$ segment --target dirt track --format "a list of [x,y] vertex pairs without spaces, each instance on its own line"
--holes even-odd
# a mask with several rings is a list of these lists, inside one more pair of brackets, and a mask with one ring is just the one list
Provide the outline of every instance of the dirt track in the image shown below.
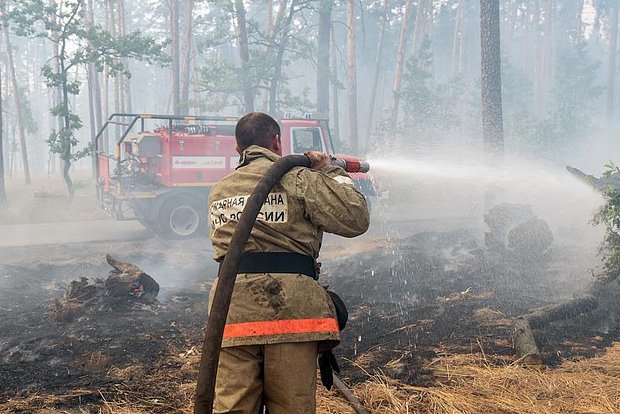
[[136,221],[115,221],[107,218],[106,220],[93,220],[76,222],[0,225],[0,248],[9,247],[26,247],[36,245],[79,243],[95,241],[126,240],[141,240],[153,237],[145,228]]

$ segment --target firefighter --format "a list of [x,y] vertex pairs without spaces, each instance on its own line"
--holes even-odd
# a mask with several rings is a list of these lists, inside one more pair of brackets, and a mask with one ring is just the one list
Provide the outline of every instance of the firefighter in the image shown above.
[[[362,235],[369,226],[369,214],[364,196],[355,189],[350,178],[343,169],[331,165],[327,154],[308,152],[312,169],[298,167],[289,171],[273,189],[262,207],[247,243],[234,288],[224,333],[216,383],[214,413],[256,414],[264,403],[270,414],[315,413],[317,354],[339,344],[339,330],[334,305],[325,288],[319,284],[316,261],[321,246],[323,231],[347,237]],[[277,122],[267,114],[254,112],[246,115],[237,122],[235,133],[240,160],[236,170],[212,187],[208,202],[211,240],[215,250],[215,260],[221,262],[225,255],[240,214],[256,184],[282,152],[280,128]]]

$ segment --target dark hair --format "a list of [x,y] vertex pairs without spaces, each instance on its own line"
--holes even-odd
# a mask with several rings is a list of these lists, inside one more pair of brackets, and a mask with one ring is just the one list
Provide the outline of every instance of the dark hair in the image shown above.
[[235,136],[238,147],[243,150],[252,145],[257,145],[266,148],[271,148],[273,136],[280,134],[280,127],[276,120],[267,114],[259,112],[252,112],[243,116],[237,123],[235,129]]

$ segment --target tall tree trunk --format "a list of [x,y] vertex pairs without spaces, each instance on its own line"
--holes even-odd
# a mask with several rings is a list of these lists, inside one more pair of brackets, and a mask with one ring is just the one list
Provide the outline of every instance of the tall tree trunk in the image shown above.
[[[392,111],[392,116],[394,120],[398,119],[399,106],[400,102],[400,93],[403,69],[404,69],[406,48],[408,37],[410,22],[410,17],[412,6],[412,0],[407,0],[404,6],[405,8],[403,20],[400,34],[399,45],[397,50],[396,63],[393,86],[392,89],[393,100]],[[421,9],[418,9],[418,13],[420,13]]]
[[[60,67],[58,57],[60,53],[58,43],[54,42],[52,44],[52,52],[54,69],[55,73],[59,73]],[[53,96],[53,106],[55,107],[60,104],[61,100],[62,92],[60,87],[56,87],[53,91],[52,98]],[[63,120],[62,116],[58,115],[55,121],[57,123],[58,131],[62,130],[63,126]],[[48,0],[48,5],[51,6],[56,4],[56,0]],[[55,164],[52,167],[52,172],[56,173]],[[54,18],[54,24],[58,24],[55,16]],[[51,153],[51,157],[55,159],[55,154]]]
[[1,67],[0,69],[0,204],[4,204],[7,200],[5,186],[4,160],[4,151],[3,128],[3,123],[2,92],[2,80]]
[[[514,35],[515,24],[519,10],[520,5],[520,1],[510,1],[505,3],[504,8],[504,12],[507,18],[503,19],[500,19],[500,31],[503,38],[502,42],[503,46],[503,53],[509,57],[512,53],[512,43]],[[503,29],[501,26],[503,22]]]
[[[17,146],[15,139],[15,133],[11,134],[10,127],[11,129],[11,123],[7,123],[6,127],[7,129],[7,145],[8,177],[12,178],[14,160],[15,156],[15,149]],[[9,76],[4,76],[4,78],[0,78],[0,82],[4,82],[3,90],[6,91],[10,90]],[[9,138],[12,137],[12,140]]]
[[451,62],[451,72],[453,77],[459,77],[462,73],[462,55],[463,45],[462,38],[464,13],[465,9],[465,0],[459,0],[457,7],[455,23],[454,27],[453,40]]
[[[113,88],[112,92],[113,96],[113,108],[112,113],[116,113],[123,112],[121,106],[122,99],[121,92],[122,87],[121,84],[123,75],[120,73],[113,77]],[[118,0],[112,0],[110,8],[110,33],[114,36],[118,36],[118,21],[117,17],[119,13],[118,7]],[[118,141],[122,133],[122,129],[120,125],[114,125],[114,142]],[[120,58],[115,58],[115,63],[120,63]]]
[[173,114],[178,115],[181,113],[180,100],[180,76],[179,37],[179,0],[170,0],[170,28],[171,34],[172,80],[172,108]]
[[616,63],[618,28],[619,6],[619,1],[617,0],[613,2],[612,8],[610,11],[610,24],[608,60],[607,86],[606,103],[606,113],[608,121],[611,122],[613,118],[614,110],[614,99],[616,70]]
[[[61,57],[65,55],[65,46],[63,43],[60,53],[61,58],[59,59],[60,71],[62,75],[62,91],[63,119],[64,123],[63,128],[66,133],[70,133],[71,129],[71,123],[69,113],[68,81],[68,73],[65,67],[64,59]],[[73,184],[69,174],[71,163],[72,144],[64,144],[64,151],[61,155],[63,170],[63,177],[68,193],[69,200],[74,200],[74,193]]]
[[[118,80],[117,88],[118,88],[117,94],[117,98],[119,102],[117,106],[117,111],[124,113],[126,112],[125,97],[126,83],[126,79],[125,75],[121,74],[117,76]],[[123,27],[124,25],[124,0],[116,0],[117,6],[115,33],[116,36],[120,36],[124,35]],[[123,58],[119,58],[118,60],[125,65],[127,64],[127,59]]]
[[96,132],[96,123],[94,105],[93,75],[94,69],[94,65],[89,64],[86,70],[87,72],[88,103],[89,113],[90,139],[90,143],[93,148],[93,152],[91,156],[91,174],[93,179],[97,179],[97,155],[94,149],[96,144],[95,140]]
[[426,4],[428,0],[418,0],[416,7],[416,12],[412,42],[412,56],[415,56],[417,53],[424,37],[424,28],[426,16]]
[[555,82],[555,45],[556,41],[555,37],[556,13],[556,4],[555,0],[547,0],[546,14],[545,19],[545,40],[544,47],[545,53],[543,61],[544,63],[544,75],[543,84],[545,87],[543,98],[543,108],[547,107],[547,103],[549,100],[549,92],[553,89]]
[[424,23],[423,27],[422,36],[419,40],[424,41],[427,37],[431,42],[431,48],[433,45],[433,36],[434,14],[434,7],[433,0],[428,0],[425,2],[424,17]]
[[101,90],[99,78],[99,74],[95,71],[92,73],[93,85],[93,96],[95,116],[96,124],[96,128],[97,132],[102,128],[103,124],[102,116],[103,114],[102,103]]
[[[197,113],[202,110],[204,103],[202,91],[197,88],[193,88],[192,93],[192,99],[189,101],[192,102],[191,108],[193,108],[193,112]],[[191,71],[192,81],[193,85],[199,85],[200,81],[200,70],[195,69]],[[192,50],[192,57],[191,62],[197,62],[196,53],[197,53],[195,47]]]
[[[124,112],[122,107],[121,84],[122,75],[118,73],[118,75],[114,77],[114,109],[113,113],[120,113]],[[122,127],[119,125],[115,125],[115,142],[118,142],[122,133]]]
[[274,29],[273,8],[273,0],[267,0],[267,33],[270,38],[273,34]]
[[[479,37],[479,14],[480,2],[474,1],[471,9],[466,9],[464,22],[463,37],[463,56],[462,60],[463,68],[463,74],[478,78],[480,73],[479,54],[474,52],[478,51],[480,46]],[[466,4],[472,4],[469,0]]]
[[[7,135],[13,139],[9,144],[9,170],[8,175],[10,179],[12,179],[15,166],[16,153],[17,149],[17,143],[16,139],[15,126],[13,122],[12,125],[7,125]],[[8,81],[5,85],[5,90],[8,90]],[[12,126],[12,131],[11,129]]]
[[521,71],[524,73],[530,73],[530,65],[529,63],[531,59],[531,26],[530,21],[531,9],[530,11],[531,0],[526,0],[522,9],[521,19],[520,23],[523,31],[524,41],[522,42],[522,46],[520,64]]
[[[47,171],[47,175],[48,177],[53,174],[55,174],[55,168],[56,164],[54,158],[54,153],[48,150]],[[48,95],[47,94],[48,101],[48,107],[51,108],[57,106],[56,99],[55,89],[47,89]],[[48,123],[50,131],[55,129],[54,126],[58,118],[48,113]]]
[[[121,84],[121,107],[123,112],[132,113],[131,84],[131,76],[122,75],[120,78]],[[125,0],[118,0],[119,11],[118,12],[118,35],[122,36],[126,36]],[[121,58],[123,65],[128,68],[130,63],[128,58]]]
[[277,113],[277,96],[279,83],[282,77],[282,69],[284,53],[289,39],[289,33],[293,16],[295,12],[295,8],[297,4],[297,0],[292,0],[287,18],[282,29],[282,38],[279,45],[274,66],[274,74],[271,80],[270,86],[269,103],[269,112],[275,116]]
[[30,186],[31,180],[29,165],[27,146],[23,121],[21,97],[19,92],[11,44],[9,34],[8,27],[5,25],[3,29],[4,33],[6,49],[7,67],[11,81],[15,104],[15,114],[20,143],[25,183]]
[[347,80],[349,119],[349,140],[353,154],[358,153],[358,134],[357,99],[357,78],[356,55],[356,4],[357,0],[347,0],[347,7]]
[[125,107],[125,111],[128,113],[133,113],[132,95],[131,90],[131,77],[124,77],[124,87]]
[[192,34],[193,22],[192,17],[194,4],[194,0],[187,0],[183,3],[185,4],[184,15],[184,33],[183,37],[184,43],[183,51],[181,85],[182,85],[181,92],[181,113],[185,114],[189,113],[190,96],[189,89],[190,91],[191,69],[192,45]]
[[[268,55],[271,49],[276,49],[277,42],[275,38],[278,30],[283,30],[282,22],[284,18],[286,10],[288,9],[288,0],[280,0],[277,14],[274,19],[273,8],[274,1],[268,0],[267,3],[267,37],[263,48],[266,55]],[[256,91],[256,95],[253,100],[259,99],[263,107],[270,108],[270,104],[274,104],[270,100],[273,95],[270,88],[262,88]],[[275,64],[274,66],[274,74],[275,72]]]
[[11,131],[10,126],[7,129],[8,136],[13,137],[12,142],[8,145],[10,146],[9,153],[9,171],[8,175],[10,179],[12,179],[15,166],[15,163],[17,147],[15,128],[13,124],[13,128]]
[[[87,80],[89,115],[89,119],[91,139],[90,142],[94,149],[96,145],[95,138],[97,131],[95,111],[95,98],[94,83],[95,67],[93,63],[89,63],[87,69]],[[94,151],[91,157],[92,178],[97,179],[97,155]],[[88,0],[87,7],[87,21],[91,24],[93,24],[93,9],[92,0]]]
[[319,13],[319,18],[317,62],[317,111],[319,117],[325,117],[329,116],[329,98],[330,76],[330,54],[331,32],[331,19],[333,4],[332,0],[320,0]]
[[504,144],[503,137],[503,123],[501,89],[501,74],[499,0],[480,0],[481,34],[481,89],[483,138],[486,150],[493,153],[502,153]]
[[375,63],[372,85],[371,86],[371,95],[369,104],[368,121],[366,129],[365,144],[367,149],[370,142],[371,135],[374,119],[374,114],[376,106],[376,101],[379,78],[381,71],[381,64],[383,60],[383,51],[385,32],[388,16],[388,0],[382,0],[382,6],[383,12],[379,35],[376,52]]
[[[579,42],[583,40],[583,21],[582,17],[584,5],[584,0],[578,0],[577,8],[575,18],[575,32],[576,40]],[[613,3],[617,4],[617,0]]]
[[273,40],[275,36],[277,30],[279,29],[286,12],[288,4],[288,0],[280,0],[279,5],[278,12],[275,19],[271,18],[270,24],[268,28],[268,35],[269,39]]
[[249,50],[245,14],[245,9],[243,4],[243,0],[235,0],[235,9],[237,20],[237,36],[239,45],[239,49],[241,66],[241,73],[243,89],[245,112],[254,112],[254,93],[251,82],[249,78],[249,73],[248,69],[249,61]]
[[544,86],[543,42],[541,32],[541,9],[540,0],[534,0],[534,9],[533,22],[534,34],[533,38],[535,51],[534,62],[534,109],[536,114],[540,116],[544,115],[544,95],[543,84]]
[[[108,65],[104,65],[103,78],[103,117],[107,120],[110,114],[110,69]],[[108,32],[110,32],[112,28],[112,6],[111,2],[106,2],[105,5],[106,14],[105,27]],[[103,146],[107,153],[110,147],[109,138],[109,132],[110,128],[106,128],[103,135]]]
[[332,91],[331,95],[332,99],[332,106],[331,110],[332,114],[331,118],[332,122],[332,126],[331,129],[336,137],[340,138],[340,127],[339,104],[339,91],[340,85],[338,73],[338,57],[334,29],[332,26],[332,38],[331,57],[332,61],[331,68],[331,77]]

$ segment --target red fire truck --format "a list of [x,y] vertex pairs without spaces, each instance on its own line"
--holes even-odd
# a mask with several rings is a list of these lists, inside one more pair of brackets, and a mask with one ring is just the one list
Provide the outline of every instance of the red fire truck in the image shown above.
[[[151,231],[165,238],[187,238],[206,234],[207,224],[207,199],[210,187],[223,177],[233,171],[239,161],[234,134],[237,117],[181,116],[117,113],[110,116],[95,138],[97,158],[97,190],[100,206],[118,220],[138,220]],[[310,150],[316,150],[336,156],[326,120],[305,118],[280,118],[283,155],[300,154]],[[368,176],[363,173],[350,174],[360,191],[369,197],[375,194],[374,188]],[[351,161],[360,161],[357,157],[338,154],[339,158]],[[115,141],[114,154],[105,147],[111,140]]]

